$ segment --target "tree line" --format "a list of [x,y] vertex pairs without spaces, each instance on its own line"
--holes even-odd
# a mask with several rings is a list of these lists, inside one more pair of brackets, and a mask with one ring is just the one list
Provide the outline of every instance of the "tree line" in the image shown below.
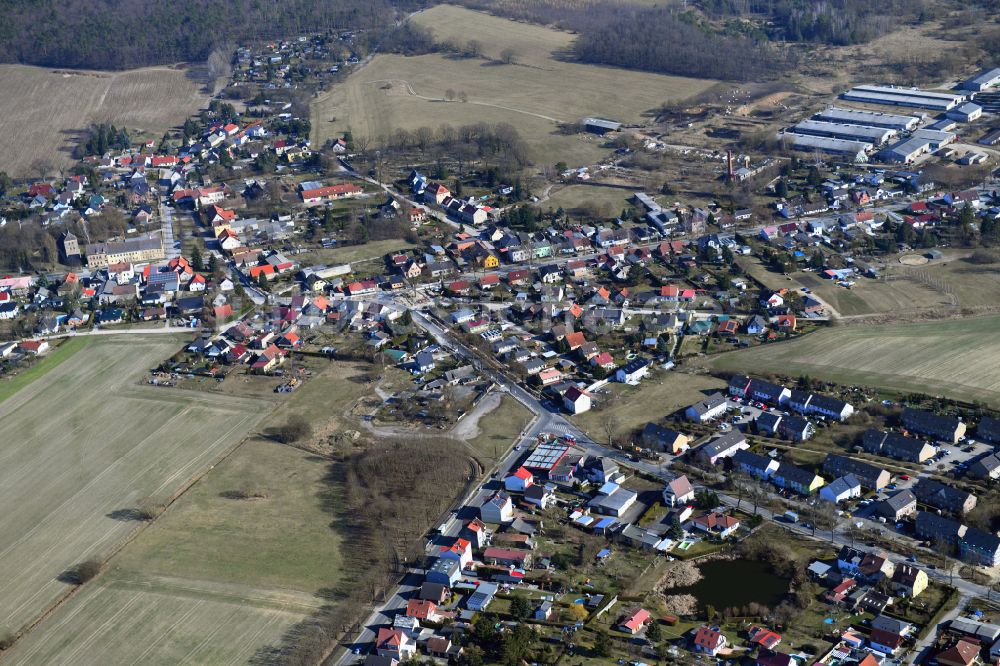
[[653,7],[647,8],[620,9],[596,29],[581,34],[573,44],[572,52],[579,61],[675,75],[732,80],[758,80],[774,78],[792,66],[797,61],[789,51],[776,48],[765,40],[756,40],[745,35],[717,33],[691,22],[685,14],[679,14],[669,9]]
[[405,12],[419,6],[415,0],[288,0],[278,3],[253,0],[177,0],[173,2],[97,0],[3,0],[0,4],[0,61],[45,66],[118,70],[150,65],[186,61],[207,61],[214,50],[224,44],[260,41],[347,28],[380,30],[395,25],[396,11]]

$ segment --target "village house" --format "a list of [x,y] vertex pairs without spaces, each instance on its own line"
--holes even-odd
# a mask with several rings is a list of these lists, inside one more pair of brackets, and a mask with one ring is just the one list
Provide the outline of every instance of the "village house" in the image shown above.
[[942,416],[927,411],[910,408],[904,408],[901,419],[903,424],[907,429],[942,440],[956,444],[965,434],[967,425],[957,418]]
[[771,480],[776,486],[792,490],[803,495],[808,495],[819,488],[825,483],[824,479],[814,473],[786,462],[782,462],[779,467],[771,476]]
[[702,423],[712,421],[725,413],[727,408],[727,399],[720,393],[714,393],[691,405],[685,409],[685,415],[688,420],[693,422]]
[[728,639],[720,632],[718,628],[703,625],[695,631],[693,636],[692,645],[695,652],[704,653],[714,657],[728,645]]
[[695,495],[694,489],[686,475],[682,475],[668,482],[667,482],[663,491],[663,496],[664,504],[671,507],[687,504],[693,500]]
[[910,490],[904,489],[897,492],[876,504],[875,509],[877,514],[891,521],[896,522],[907,516],[914,514],[917,510],[917,501],[916,497]]
[[896,569],[891,579],[892,589],[898,595],[911,598],[915,598],[927,588],[929,582],[927,574],[921,568],[908,564],[900,564]]
[[959,514],[967,513],[976,507],[977,497],[973,494],[930,478],[921,478],[914,487],[913,491],[918,501],[935,508]]
[[695,518],[692,522],[695,528],[703,531],[721,539],[725,539],[737,531],[740,525],[740,521],[733,516],[713,511],[709,513]]
[[378,631],[375,642],[376,653],[380,656],[387,657],[403,661],[412,658],[416,653],[416,642],[401,629],[382,627]]
[[732,457],[737,451],[749,449],[749,445],[744,435],[740,432],[734,430],[718,436],[714,439],[703,444],[695,450],[695,453],[704,460],[713,465],[717,464],[721,459]]
[[485,523],[491,523],[495,524],[508,523],[514,519],[513,510],[513,504],[509,495],[501,491],[488,498],[480,508],[480,512],[482,519]]
[[508,475],[504,480],[505,490],[512,492],[523,492],[533,485],[534,481],[534,477],[528,470],[523,467],[519,467],[518,469]]
[[915,463],[922,463],[935,455],[937,451],[935,447],[920,439],[907,437],[895,432],[882,432],[872,429],[868,429],[862,435],[862,447],[866,452]]
[[591,410],[591,398],[589,394],[575,386],[571,386],[563,395],[563,406],[570,414],[579,414]]
[[759,479],[768,479],[778,468],[780,463],[776,460],[772,458],[752,453],[746,450],[739,450],[732,457],[733,468],[738,470],[743,473]]
[[823,466],[823,471],[833,476],[839,476],[851,474],[857,478],[865,488],[878,491],[889,484],[892,477],[888,471],[875,465],[848,457],[834,454],[828,454]]
[[620,631],[634,635],[638,634],[644,629],[646,625],[651,619],[650,613],[644,609],[640,608],[631,613],[623,618],[618,627]]
[[643,429],[640,439],[644,446],[652,450],[665,452],[676,455],[687,450],[690,441],[689,437],[672,429],[660,426],[655,423],[649,422]]
[[862,487],[859,481],[854,475],[849,473],[836,479],[832,482],[821,489],[819,495],[820,499],[834,503],[838,503],[850,499],[860,497],[862,491]]

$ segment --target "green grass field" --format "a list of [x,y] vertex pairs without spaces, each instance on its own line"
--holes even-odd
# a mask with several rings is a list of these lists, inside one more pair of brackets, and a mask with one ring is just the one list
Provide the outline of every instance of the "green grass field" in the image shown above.
[[[338,583],[340,570],[340,540],[320,497],[328,490],[324,482],[330,463],[297,449],[254,438],[197,483],[180,501],[124,549],[106,572],[15,647],[9,658],[12,664],[94,663],[205,664],[243,664],[261,645],[277,643],[286,628],[319,607],[323,600],[315,592]],[[231,499],[233,490],[264,493],[265,498],[250,500]],[[135,640],[135,636],[148,636],[156,640]]]
[[518,435],[531,419],[531,413],[520,403],[508,396],[504,396],[500,404],[496,409],[482,417],[478,424],[480,434],[467,442],[480,460],[487,467],[495,463],[498,457],[502,457],[514,443]]
[[175,351],[184,339],[171,336],[123,336],[78,343],[79,348],[35,379],[0,405],[4,434],[0,452],[0,505],[13,508],[0,517],[0,630],[17,631],[70,589],[57,578],[68,568],[88,558],[106,558],[137,525],[117,513],[132,508],[145,497],[164,502],[245,435],[267,410],[263,401],[150,387],[138,383],[144,371]]
[[18,391],[57,367],[61,363],[88,346],[95,339],[88,336],[75,338],[64,341],[53,350],[44,355],[34,364],[26,370],[14,376],[0,379],[0,402],[12,396]]
[[[330,480],[330,460],[262,437],[252,437],[210,471],[110,561],[107,570],[18,643],[8,657],[15,664],[83,663],[244,664],[259,648],[280,644],[284,631],[322,605],[342,581],[341,536],[334,523],[339,491]],[[352,364],[332,362],[267,414],[258,427],[262,432],[298,417],[309,418],[318,439],[342,427],[344,411],[370,387],[352,379],[362,371]],[[216,394],[189,392],[214,401]],[[135,636],[156,637],[148,641],[135,640]],[[134,609],[134,613],[120,614],[122,608]]]
[[[606,153],[600,138],[591,136],[566,136],[558,133],[557,122],[576,122],[587,116],[603,116],[630,123],[639,122],[647,112],[666,101],[694,96],[713,85],[714,81],[674,77],[568,62],[558,59],[574,38],[570,33],[513,21],[454,6],[440,5],[419,13],[412,19],[416,24],[431,28],[438,42],[454,41],[462,45],[476,39],[484,45],[482,58],[464,58],[435,54],[413,57],[381,54],[312,104],[313,141],[320,143],[349,129],[357,136],[388,137],[396,128],[411,129],[483,122],[514,124],[528,143],[535,161],[549,163],[590,164]],[[515,50],[515,64],[501,64],[497,58],[506,47]],[[445,101],[448,89],[467,96],[467,102]]]
[[572,214],[589,213],[599,213],[599,217],[613,217],[629,206],[633,191],[624,189],[577,184],[563,187],[554,192],[544,204],[545,207],[554,209],[561,207]]
[[825,329],[793,341],[722,354],[708,361],[713,368],[747,372],[765,370],[793,375],[804,374],[846,384],[864,384],[902,392],[914,391],[966,400],[978,400],[1000,407],[1000,338],[996,333],[1000,320],[999,316],[984,316],[911,324],[891,324],[877,327],[859,326],[844,326]]
[[703,398],[705,390],[725,388],[725,382],[711,376],[659,371],[636,387],[611,382],[605,388],[615,396],[609,404],[604,396],[598,396],[597,408],[572,418],[578,426],[598,441],[607,441],[604,425],[610,416],[616,421],[615,436],[621,437],[651,421],[659,421],[677,410]]

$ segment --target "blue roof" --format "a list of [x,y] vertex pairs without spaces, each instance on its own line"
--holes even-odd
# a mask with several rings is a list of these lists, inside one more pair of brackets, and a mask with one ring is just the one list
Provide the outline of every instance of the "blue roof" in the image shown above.
[[598,552],[596,556],[597,558],[602,559],[609,556],[611,553],[610,549],[605,548]]
[[603,518],[593,525],[594,529],[605,529],[613,525],[616,521],[612,518]]

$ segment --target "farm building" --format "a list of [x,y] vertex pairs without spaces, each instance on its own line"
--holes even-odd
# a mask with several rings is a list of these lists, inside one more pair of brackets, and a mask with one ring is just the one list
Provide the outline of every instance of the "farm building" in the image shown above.
[[790,130],[792,133],[834,138],[852,141],[870,142],[876,145],[880,145],[893,138],[898,132],[892,129],[853,124],[846,124],[815,120],[805,120],[798,123]]
[[875,148],[872,143],[790,133],[782,133],[777,136],[782,142],[788,142],[797,150],[808,152],[817,151],[834,154],[848,155],[856,162],[866,162],[868,158],[868,153]]
[[996,128],[991,130],[978,141],[979,144],[984,145],[995,145],[1000,144],[1000,128]]
[[900,88],[888,86],[868,85],[863,85],[855,87],[841,95],[842,99],[858,102],[867,103],[922,108],[938,111],[948,111],[967,99],[964,95],[949,93],[931,92],[913,88]]
[[967,102],[947,112],[947,117],[953,120],[961,122],[971,122],[981,117],[983,112],[983,108],[977,104],[971,102]]
[[601,135],[611,132],[617,132],[621,127],[621,123],[605,119],[589,117],[583,119],[583,124],[587,131]]
[[963,82],[959,87],[960,89],[978,92],[982,92],[992,87],[1000,85],[1000,68],[994,68],[989,70],[985,70],[977,75]]
[[839,107],[830,107],[814,115],[812,119],[835,123],[860,125],[907,131],[914,129],[919,123],[920,119],[916,116],[891,114]]
[[363,192],[362,188],[356,185],[348,183],[344,183],[328,186],[324,186],[315,181],[308,181],[300,184],[300,195],[304,203],[309,205],[320,203],[327,200],[335,200],[358,195]]

